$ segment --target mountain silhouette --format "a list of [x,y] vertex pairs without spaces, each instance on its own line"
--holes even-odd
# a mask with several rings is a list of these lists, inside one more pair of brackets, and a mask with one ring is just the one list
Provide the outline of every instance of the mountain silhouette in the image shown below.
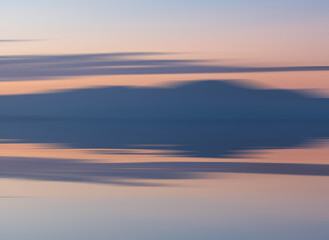
[[[114,87],[86,89],[54,93],[24,95],[0,96],[0,138],[3,143],[39,143],[52,143],[71,148],[82,148],[97,152],[101,149],[117,149],[119,155],[121,149],[156,149],[173,150],[179,156],[210,158],[230,158],[246,156],[244,150],[295,148],[306,145],[315,140],[329,138],[329,100],[324,98],[316,98],[292,90],[269,90],[254,88],[244,82],[220,81],[197,81],[181,83],[165,87]],[[0,177],[54,181],[70,181],[121,184],[140,184],[133,179],[183,179],[198,178],[199,173],[215,172],[220,173],[252,173],[329,176],[328,165],[276,163],[218,162],[214,163],[205,161],[196,162],[146,163],[141,162],[129,163],[113,163],[101,164],[69,159],[53,159],[50,155],[49,159],[0,157]],[[130,154],[123,150],[120,154]]]
[[66,144],[75,148],[113,148],[117,149],[132,148],[161,148],[181,151],[180,155],[198,157],[232,157],[237,152],[250,149],[268,149],[298,147],[316,139],[324,139],[329,137],[329,99],[311,97],[296,91],[284,90],[269,90],[253,88],[245,82],[219,81],[197,81],[176,84],[171,86],[163,87],[113,87],[78,90],[56,93],[25,95],[0,96],[1,121],[0,126],[0,139],[6,139],[25,142]]
[[229,81],[212,81],[201,81],[187,82],[165,87],[113,87],[86,89],[54,93],[22,95],[0,96],[0,112],[3,119],[9,118],[50,118],[59,119],[63,118],[88,119],[197,119],[240,120],[284,120],[291,119],[296,120],[329,119],[329,99],[311,97],[296,91],[286,90],[273,90],[253,88],[247,85]]

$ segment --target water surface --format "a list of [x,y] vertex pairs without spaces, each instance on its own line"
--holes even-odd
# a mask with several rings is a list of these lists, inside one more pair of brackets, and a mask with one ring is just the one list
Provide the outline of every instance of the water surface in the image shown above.
[[0,125],[0,177],[2,217],[0,217],[0,236],[4,239],[51,239],[81,239],[85,240],[126,239],[268,239],[328,239],[329,213],[329,161],[328,124],[324,122],[265,122],[143,121],[31,121],[3,121]]

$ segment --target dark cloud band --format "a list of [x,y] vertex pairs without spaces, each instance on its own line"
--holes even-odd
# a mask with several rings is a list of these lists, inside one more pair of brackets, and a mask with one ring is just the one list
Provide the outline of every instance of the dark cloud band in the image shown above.
[[[311,71],[329,71],[329,66],[276,66],[260,67],[238,66],[216,65],[202,60],[174,59],[165,59],[156,58],[158,55],[167,53],[149,52],[129,52],[127,53],[110,53],[88,54],[56,55],[41,55],[19,56],[0,56],[0,81],[18,81],[36,79],[43,79],[84,76],[117,75],[141,75],[164,74],[190,74],[233,73],[272,72],[288,72]],[[153,58],[145,60],[145,56]]]

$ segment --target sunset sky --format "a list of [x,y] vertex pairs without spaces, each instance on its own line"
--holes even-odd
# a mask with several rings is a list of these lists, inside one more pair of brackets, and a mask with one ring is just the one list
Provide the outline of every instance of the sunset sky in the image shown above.
[[[0,94],[17,94],[112,85],[153,85],[178,80],[223,79],[241,79],[252,80],[269,87],[292,88],[316,88],[325,91],[329,88],[329,68],[318,69],[329,65],[329,27],[329,1],[321,0],[281,0],[271,1],[249,0],[171,0],[164,1],[136,0],[113,1],[109,0],[2,0],[0,10],[0,73]],[[195,71],[176,69],[182,65],[184,69],[192,69],[195,64],[205,66],[234,67],[233,71]],[[128,61],[129,74],[126,74],[127,62],[116,67],[126,70],[115,75],[111,72],[113,59],[117,61]],[[143,60],[149,60],[146,64],[146,69],[137,74],[131,71],[144,66]],[[265,69],[278,67],[294,67],[285,71]],[[94,73],[95,68],[110,69],[102,73]],[[104,56],[105,53],[125,53],[118,56]],[[154,71],[157,66],[166,68]],[[43,73],[44,68],[52,68],[52,73],[47,69]],[[160,60],[171,60],[168,62],[157,62]],[[128,54],[137,52],[149,54]],[[196,60],[196,64],[187,60]],[[40,54],[45,58],[40,61]],[[68,66],[58,66],[62,63]],[[241,67],[248,70],[241,71]]]
[[0,240],[105,240],[110,239],[131,240],[329,240],[329,0],[0,0]]

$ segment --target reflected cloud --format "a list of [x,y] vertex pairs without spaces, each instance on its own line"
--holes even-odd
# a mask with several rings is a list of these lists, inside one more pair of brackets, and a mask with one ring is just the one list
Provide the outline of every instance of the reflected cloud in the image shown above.
[[[135,180],[167,180],[192,179],[203,178],[200,174],[211,173],[242,173],[265,174],[301,175],[316,176],[329,176],[329,165],[313,164],[277,163],[257,163],[235,162],[156,162],[134,163],[95,163],[66,159],[58,159],[18,158],[8,158],[2,157],[0,160],[0,177],[3,178],[29,179],[33,180],[54,181],[97,183],[135,185],[143,185],[145,184]],[[148,186],[153,184],[145,183]]]
[[167,53],[147,52],[149,53],[110,53],[88,54],[54,55],[0,56],[0,69],[1,73],[0,80],[5,81],[18,81],[36,79],[48,79],[66,77],[89,76],[114,75],[138,75],[161,74],[199,74],[222,73],[239,73],[262,72],[284,72],[307,71],[329,71],[329,66],[274,66],[262,67],[240,66],[233,66],[210,64],[201,60],[173,59],[164,60],[155,58],[148,60],[135,57],[147,56],[151,55],[155,56]]

